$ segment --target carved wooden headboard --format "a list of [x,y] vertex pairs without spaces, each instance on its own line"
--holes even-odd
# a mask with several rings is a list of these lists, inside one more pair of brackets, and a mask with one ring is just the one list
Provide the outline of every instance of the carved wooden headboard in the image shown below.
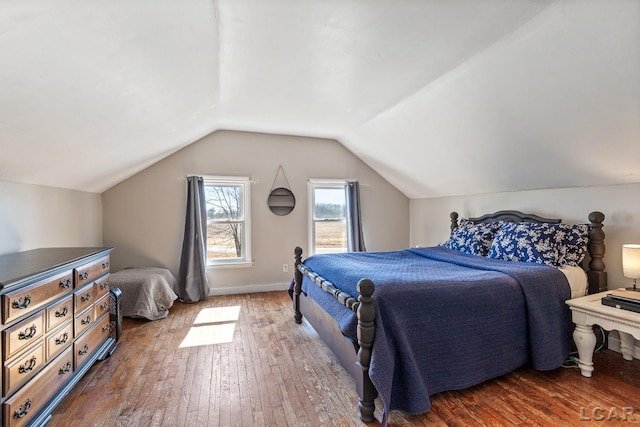
[[[607,275],[603,259],[605,252],[603,225],[605,217],[602,212],[595,211],[588,214],[589,224],[589,238],[588,251],[589,255],[588,264],[583,263],[583,267],[586,271],[589,285],[589,295],[607,290]],[[562,219],[552,218],[546,218],[532,214],[528,214],[513,210],[503,210],[488,214],[473,218],[468,219],[475,223],[481,223],[501,221],[545,223],[558,224],[562,222]],[[458,225],[458,213],[453,211],[450,215],[452,232]]]

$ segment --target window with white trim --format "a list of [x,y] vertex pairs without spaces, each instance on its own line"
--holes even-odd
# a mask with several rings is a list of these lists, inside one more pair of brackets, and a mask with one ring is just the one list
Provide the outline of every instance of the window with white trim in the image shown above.
[[334,253],[347,252],[346,192],[345,181],[327,180],[309,180],[309,254]]
[[250,182],[248,177],[204,177],[207,217],[207,260],[209,266],[251,266],[251,228],[250,215],[251,211],[250,202]]

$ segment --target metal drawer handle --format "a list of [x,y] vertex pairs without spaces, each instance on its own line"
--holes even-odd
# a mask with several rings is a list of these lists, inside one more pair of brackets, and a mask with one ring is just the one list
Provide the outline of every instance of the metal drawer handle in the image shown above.
[[89,294],[86,294],[81,297],[81,301],[84,302],[86,302],[90,300],[91,298],[91,293],[87,293]]
[[59,284],[61,288],[68,288],[70,287],[72,283],[71,279],[67,279],[65,280],[61,280]]
[[29,295],[25,295],[27,296],[22,297],[17,300],[12,301],[12,307],[16,309],[24,309],[28,307],[30,305],[31,301],[31,296]]
[[70,361],[68,361],[59,371],[59,375],[63,375],[71,371],[72,366],[72,362]]
[[31,399],[29,399],[18,408],[14,413],[14,417],[18,418],[22,418],[28,414],[28,413],[31,409],[32,403]]
[[65,317],[68,313],[69,310],[67,306],[66,306],[61,310],[59,310],[55,312],[55,317]]
[[111,327],[110,329],[110,324],[106,324],[102,327],[102,331],[105,332],[110,331]]
[[89,348],[87,344],[86,344],[78,351],[78,355],[82,356],[87,354],[89,350]]
[[34,356],[29,360],[28,364],[20,365],[18,371],[18,372],[22,374],[27,373],[31,371],[35,368],[37,362],[35,356]]
[[80,279],[85,280],[89,277],[89,273],[85,271],[85,272],[80,273],[79,276]]
[[65,333],[55,340],[56,345],[61,345],[67,342],[67,341],[69,337],[68,332],[65,332]]
[[81,324],[84,325],[90,324],[91,322],[91,318],[92,317],[88,316],[87,317],[81,320]]
[[110,265],[108,261],[102,263],[102,268],[104,269],[109,268]]
[[37,333],[37,329],[35,325],[30,326],[32,327],[27,328],[24,332],[20,332],[18,335],[18,339],[21,340],[25,340],[33,338],[36,334]]
[[100,283],[100,290],[104,290],[108,288],[109,287],[109,283],[107,281]]
[[99,307],[101,311],[102,311],[106,310],[109,306],[109,302],[104,302],[106,303],[101,304]]

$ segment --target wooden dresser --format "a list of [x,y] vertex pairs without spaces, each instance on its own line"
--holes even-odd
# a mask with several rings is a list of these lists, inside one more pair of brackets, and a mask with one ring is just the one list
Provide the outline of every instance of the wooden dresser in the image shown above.
[[0,375],[2,390],[2,418],[0,426],[42,425],[48,421],[51,413],[94,362],[105,358],[113,352],[115,344],[110,325],[111,299],[109,295],[109,255],[113,248],[45,248],[0,256],[0,316],[2,331],[2,368]]

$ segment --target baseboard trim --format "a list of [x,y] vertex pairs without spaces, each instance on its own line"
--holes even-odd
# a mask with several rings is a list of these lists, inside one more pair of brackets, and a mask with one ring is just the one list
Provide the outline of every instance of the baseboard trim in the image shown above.
[[224,287],[216,287],[210,289],[209,296],[224,295],[239,294],[254,293],[274,291],[281,291],[289,289],[289,283],[276,283],[274,284],[252,285],[246,286]]
[[[615,351],[620,353],[620,344],[621,344],[619,336],[617,333],[610,333],[608,337],[608,349]],[[640,359],[640,341],[636,339],[634,347],[634,359]]]

